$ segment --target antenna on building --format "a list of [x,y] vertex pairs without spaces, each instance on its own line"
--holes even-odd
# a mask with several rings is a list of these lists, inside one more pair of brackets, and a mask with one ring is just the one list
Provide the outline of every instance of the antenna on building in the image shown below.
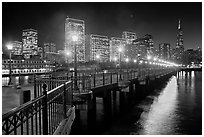
[[179,21],[178,29],[181,29],[180,18]]

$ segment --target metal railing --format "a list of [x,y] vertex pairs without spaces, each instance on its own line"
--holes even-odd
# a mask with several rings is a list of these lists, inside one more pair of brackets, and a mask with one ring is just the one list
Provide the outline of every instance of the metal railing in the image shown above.
[[[32,100],[18,107],[13,109],[7,113],[2,116],[2,134],[25,134],[29,135],[30,134],[35,135],[42,134],[46,135],[49,134],[53,134],[59,124],[63,119],[67,117],[66,112],[72,105],[73,99],[73,79],[63,76],[64,77],[56,78],[52,79],[51,77],[42,79],[34,79],[34,89],[35,99]],[[148,76],[155,77],[163,75],[176,70],[173,69],[155,68],[150,69],[144,68],[146,69],[126,70],[118,71],[118,70],[107,72],[108,73],[101,72],[90,74],[81,73],[77,78],[78,85],[81,92],[88,92],[92,89],[98,87],[106,85],[118,83],[120,79],[119,78],[121,74],[122,80],[128,81],[132,79],[138,78],[144,79]]]
[[71,100],[72,83],[73,82],[69,81],[53,89],[48,92],[47,90],[47,86],[45,83],[43,86],[43,95],[40,96],[18,107],[13,109],[7,113],[2,116],[2,134],[11,134],[15,135],[19,134],[23,135],[24,134],[38,135],[42,134],[45,135],[49,134],[53,134],[55,130],[61,121],[63,119],[67,117],[66,114],[67,110],[71,107]]

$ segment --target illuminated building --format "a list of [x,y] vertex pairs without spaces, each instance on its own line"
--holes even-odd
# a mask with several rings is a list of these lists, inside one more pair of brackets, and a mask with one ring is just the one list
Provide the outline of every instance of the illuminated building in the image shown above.
[[122,38],[126,40],[127,44],[133,43],[131,42],[136,39],[137,39],[136,33],[132,32],[124,31],[122,35]]
[[52,43],[44,43],[44,53],[49,52],[57,53],[56,52],[56,44]]
[[[110,49],[109,40],[107,36],[104,36],[91,34],[90,37],[90,60],[93,61],[106,62],[110,60]],[[97,59],[97,54],[100,57],[98,58]]]
[[23,51],[22,46],[22,42],[18,41],[12,41],[11,43],[13,47],[12,50],[12,54],[15,55],[22,55],[22,49]]
[[121,38],[112,37],[110,40],[110,61],[117,61],[115,60],[119,61],[119,48],[121,48],[123,50],[121,54],[121,61],[124,61],[125,56],[125,52],[124,54],[125,50],[126,40]]
[[171,57],[170,50],[171,52],[170,44],[168,43],[163,43],[159,44],[159,58],[167,60],[169,60]]
[[175,55],[177,60],[181,61],[182,55],[184,51],[183,35],[183,32],[181,26],[180,20],[179,19],[178,29],[177,27],[178,32],[177,37],[176,46]]
[[24,57],[28,59],[29,57],[30,59],[31,55],[37,55],[38,47],[38,34],[37,30],[31,29],[25,29],[27,30],[23,30],[22,36],[23,52]]
[[153,44],[153,39],[152,35],[148,34],[147,33],[144,37],[145,39],[145,43],[147,43],[147,54],[151,56],[153,56],[153,47],[154,49]]
[[[84,62],[85,60],[85,25],[83,20],[75,19],[67,17],[65,23],[65,52],[71,52],[71,57],[69,61],[69,62],[73,62],[74,60],[74,46],[76,46],[77,60],[77,61]],[[77,36],[78,39],[75,43],[72,38],[73,36]]]
[[152,55],[153,57],[153,43],[152,36],[148,34],[147,33],[144,37],[135,39],[134,41],[133,39],[133,45],[137,46],[136,47],[136,49],[135,53],[137,56],[137,58],[141,59],[145,59],[148,57],[146,56]]

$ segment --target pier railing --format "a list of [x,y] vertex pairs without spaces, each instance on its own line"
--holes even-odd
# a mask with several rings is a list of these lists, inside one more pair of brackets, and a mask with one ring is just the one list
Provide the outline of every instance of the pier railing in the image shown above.
[[24,135],[22,134],[30,135],[28,134],[34,135],[38,135],[42,134],[45,135],[49,134],[53,134],[59,124],[62,120],[63,119],[67,117],[66,113],[71,106],[71,101],[72,97],[71,96],[72,83],[73,82],[69,81],[65,83],[49,91],[48,92],[46,84],[43,84],[43,95],[40,96],[18,107],[13,109],[7,113],[2,116],[2,134],[11,134],[15,135],[19,134]]
[[[42,79],[34,79],[35,84],[34,85],[35,98],[32,100],[18,107],[13,109],[7,113],[2,116],[2,134],[25,134],[29,135],[30,134],[35,135],[42,134],[46,135],[49,134],[53,134],[59,124],[63,119],[67,117],[67,110],[71,107],[73,99],[73,77],[61,76],[63,77],[56,77],[54,78],[50,77]],[[121,79],[127,81],[138,78],[136,79],[144,80],[148,77],[157,77],[168,73],[176,70],[171,68],[141,68],[139,69],[113,70],[106,72],[96,72],[87,74],[85,73],[79,73],[77,80],[80,93],[81,92],[88,92],[92,89],[98,87],[111,84],[118,83]]]

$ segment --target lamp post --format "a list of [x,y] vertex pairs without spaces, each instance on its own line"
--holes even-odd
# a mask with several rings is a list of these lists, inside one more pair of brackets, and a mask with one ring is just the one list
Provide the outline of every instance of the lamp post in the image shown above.
[[120,46],[118,50],[119,52],[119,71],[120,69],[119,73],[120,71],[119,80],[122,80],[121,73],[121,56],[122,48]]
[[100,56],[98,55],[96,55],[97,67],[99,67],[99,60]]
[[11,56],[12,48],[13,48],[12,44],[8,44],[7,47],[9,51],[9,59],[10,57],[9,66],[9,80],[8,85],[11,85],[12,84],[11,79]]
[[67,68],[68,66],[67,71],[67,80],[69,76],[69,60],[70,52],[68,50],[66,54],[67,56]]
[[76,49],[78,38],[78,36],[77,35],[73,35],[72,38],[73,41],[75,45],[74,46],[74,54],[75,52],[74,59],[74,90],[79,90],[78,86],[77,85],[77,53]]

